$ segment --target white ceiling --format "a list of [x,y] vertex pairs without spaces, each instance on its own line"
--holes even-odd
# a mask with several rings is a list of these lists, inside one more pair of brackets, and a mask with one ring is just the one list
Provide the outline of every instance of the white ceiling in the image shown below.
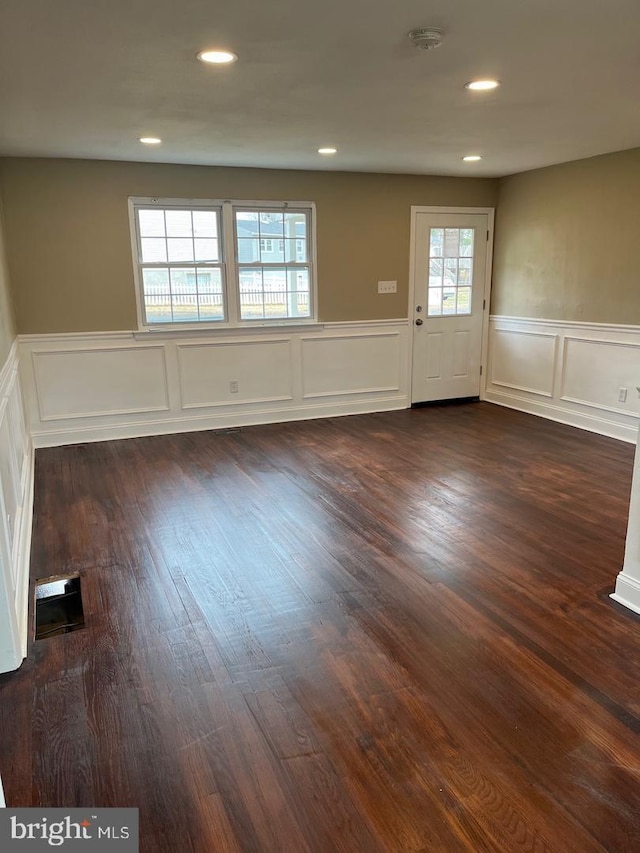
[[[288,168],[496,176],[640,145],[638,86],[640,75],[640,1],[634,0],[419,0],[43,0],[0,0],[0,155],[67,157]],[[426,52],[412,47],[405,34],[418,26],[440,26],[446,33],[442,47]],[[198,49],[227,46],[241,57],[233,66],[205,67],[194,58]],[[504,84],[494,93],[470,93],[462,87],[467,80],[495,76]],[[136,141],[142,135],[162,136],[163,145],[151,150]],[[324,159],[315,152],[321,145],[336,145],[340,153]],[[482,153],[481,163],[461,163],[462,154]]]

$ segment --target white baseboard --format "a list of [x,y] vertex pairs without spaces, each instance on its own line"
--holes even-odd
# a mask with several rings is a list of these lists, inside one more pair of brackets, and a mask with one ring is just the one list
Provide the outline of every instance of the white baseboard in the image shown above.
[[636,613],[640,614],[640,581],[639,581],[621,571],[617,577],[615,591],[610,596],[610,598]]
[[[635,386],[640,383],[640,327],[494,316],[490,320],[487,384],[483,396],[487,401],[635,444],[638,432],[638,395]],[[620,388],[626,388],[626,401],[618,401]]]
[[584,412],[578,412],[570,410],[539,400],[533,400],[515,395],[497,391],[492,389],[485,392],[484,399],[489,402],[592,432],[631,443],[636,443],[638,431],[637,426],[620,424],[598,416],[594,416]]
[[408,382],[409,325],[404,320],[325,324],[321,327],[284,329],[262,328],[239,334],[183,333],[140,335],[134,332],[30,336],[20,337],[21,373],[34,446],[41,447],[189,431],[231,428],[259,424],[403,409],[410,405]]
[[148,421],[123,420],[119,423],[92,425],[71,428],[51,429],[42,432],[34,431],[32,435],[34,446],[40,448],[121,439],[195,431],[220,430],[264,424],[342,416],[403,409],[408,407],[407,397],[370,398],[365,401],[350,401],[345,403],[282,408],[265,408],[253,411],[245,409],[239,412],[227,412],[223,414],[155,419]]

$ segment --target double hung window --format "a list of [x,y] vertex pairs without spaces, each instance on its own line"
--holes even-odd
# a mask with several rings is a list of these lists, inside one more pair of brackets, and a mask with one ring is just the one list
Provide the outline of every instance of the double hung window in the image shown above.
[[311,321],[315,318],[314,239],[313,204],[307,203],[171,200],[167,199],[130,199],[130,206],[140,325],[145,328],[197,324],[244,325]]

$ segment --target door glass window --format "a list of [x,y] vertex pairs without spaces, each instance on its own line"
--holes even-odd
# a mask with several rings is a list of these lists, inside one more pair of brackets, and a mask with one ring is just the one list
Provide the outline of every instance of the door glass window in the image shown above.
[[471,314],[471,294],[473,271],[474,228],[430,228],[429,270],[427,310],[428,316],[465,315]]

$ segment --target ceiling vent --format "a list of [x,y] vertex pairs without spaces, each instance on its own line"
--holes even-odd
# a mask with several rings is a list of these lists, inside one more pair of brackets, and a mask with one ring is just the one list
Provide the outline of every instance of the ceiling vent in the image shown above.
[[408,34],[408,38],[415,47],[422,50],[429,50],[439,47],[442,42],[444,33],[441,29],[432,27],[424,27],[412,30]]

